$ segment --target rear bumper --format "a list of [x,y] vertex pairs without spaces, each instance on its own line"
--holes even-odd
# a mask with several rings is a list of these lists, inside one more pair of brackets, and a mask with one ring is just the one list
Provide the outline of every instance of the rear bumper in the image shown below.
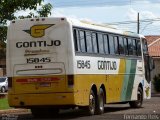
[[55,106],[76,105],[74,98],[74,93],[46,93],[44,94],[9,94],[8,97],[8,101],[10,106],[13,107],[18,107],[23,108],[31,106]]

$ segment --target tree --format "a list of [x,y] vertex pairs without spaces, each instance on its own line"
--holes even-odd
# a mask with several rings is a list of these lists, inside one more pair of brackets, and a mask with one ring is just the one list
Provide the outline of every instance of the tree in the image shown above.
[[[40,4],[45,0],[0,0],[0,44],[5,41],[6,41],[7,31],[7,21],[18,19],[28,18],[37,17],[46,17],[51,14],[52,5],[50,3],[43,5]],[[28,10],[26,9],[37,11],[35,12],[30,12],[28,15],[24,16],[15,16],[15,13],[22,10]],[[41,8],[36,8],[39,6],[41,6]],[[1,45],[4,46],[6,45]],[[3,54],[2,52],[1,54]],[[1,55],[0,57],[1,59]]]

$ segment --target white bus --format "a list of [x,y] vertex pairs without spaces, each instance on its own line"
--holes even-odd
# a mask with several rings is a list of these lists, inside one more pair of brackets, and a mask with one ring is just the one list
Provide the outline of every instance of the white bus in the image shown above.
[[125,32],[115,29],[96,24],[89,23],[67,18],[40,18],[36,19],[28,19],[13,21],[10,24],[8,28],[7,45],[7,75],[9,78],[9,91],[8,98],[10,107],[25,108],[30,108],[34,116],[45,114],[50,115],[57,114],[61,108],[79,107],[85,109],[91,115],[104,113],[104,104],[115,103],[128,102],[131,107],[141,107],[142,105],[143,99],[149,99],[151,96],[151,89],[150,72],[152,67],[149,60],[147,45],[145,38],[141,35],[129,32]]

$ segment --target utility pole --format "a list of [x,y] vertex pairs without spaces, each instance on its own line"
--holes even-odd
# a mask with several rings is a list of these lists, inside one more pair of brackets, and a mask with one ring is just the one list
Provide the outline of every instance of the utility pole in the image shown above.
[[139,13],[138,11],[137,20],[137,32],[139,35],[139,31],[140,27],[139,29],[140,25],[139,18]]

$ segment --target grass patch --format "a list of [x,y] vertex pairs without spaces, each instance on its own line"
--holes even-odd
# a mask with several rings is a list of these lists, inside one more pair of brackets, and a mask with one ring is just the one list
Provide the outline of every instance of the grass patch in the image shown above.
[[0,98],[0,110],[7,109],[9,109],[10,108],[8,103],[8,99],[6,97],[4,98]]

